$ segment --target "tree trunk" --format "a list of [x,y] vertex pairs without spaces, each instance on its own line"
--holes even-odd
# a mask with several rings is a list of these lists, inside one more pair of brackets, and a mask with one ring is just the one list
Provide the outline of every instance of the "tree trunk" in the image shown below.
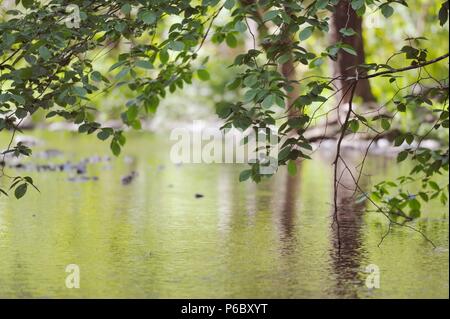
[[[332,16],[331,23],[331,38],[333,43],[341,42],[351,46],[357,51],[357,56],[353,55],[342,50],[340,50],[337,57],[337,61],[333,64],[334,76],[354,77],[356,74],[356,70],[355,66],[365,63],[365,59],[364,44],[362,34],[362,18],[358,16],[351,6],[350,1],[346,0],[341,0],[335,7],[335,11]],[[363,99],[364,104],[373,104],[376,100],[372,92],[369,80],[359,80],[355,95]],[[336,81],[337,88],[342,89],[337,96],[338,100],[345,104],[349,102],[350,98],[350,91],[345,95],[348,85],[345,81]],[[345,37],[339,31],[344,28],[351,28],[358,34]]]
[[293,106],[294,101],[298,98],[299,94],[299,87],[297,83],[291,81],[297,81],[297,73],[293,61],[292,56],[288,61],[281,65],[281,70],[282,74],[287,80],[291,82],[292,90],[287,93],[287,97],[286,106],[288,110],[288,114],[289,118],[297,117],[301,114],[299,110]]
[[[290,56],[289,60],[284,63],[280,66],[282,74],[290,84],[292,88],[291,91],[287,92],[287,96],[286,107],[288,111],[288,118],[294,118],[300,116],[301,114],[300,110],[293,106],[294,101],[300,96],[299,86],[297,82],[297,74],[293,58],[292,50],[293,42],[292,38],[293,36],[288,27],[284,26],[281,33],[283,43],[286,49],[286,53]],[[291,10],[287,7],[285,7],[285,11],[287,15],[291,15]]]

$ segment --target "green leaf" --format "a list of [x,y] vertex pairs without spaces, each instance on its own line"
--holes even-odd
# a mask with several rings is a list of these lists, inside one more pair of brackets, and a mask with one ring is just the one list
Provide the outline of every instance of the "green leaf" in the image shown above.
[[275,97],[275,104],[281,108],[284,108],[286,106],[285,103],[284,99],[281,97],[277,95]]
[[252,87],[258,83],[258,77],[255,75],[249,75],[251,76],[247,76],[244,80],[244,85],[247,87]]
[[126,61],[124,60],[122,61],[120,61],[112,65],[108,71],[110,72],[116,69],[126,63]]
[[449,14],[449,2],[447,1],[445,1],[442,5],[439,11],[439,17],[440,25],[443,27],[448,20]]
[[394,141],[394,146],[398,147],[399,146],[403,144],[405,140],[405,137],[401,134],[397,136]]
[[416,199],[413,199],[409,201],[408,204],[411,209],[414,210],[420,211],[421,207],[421,206],[420,202]]
[[168,52],[166,51],[168,50],[161,50],[159,53],[159,58],[162,64],[167,64],[168,60],[169,62],[170,57]]
[[414,141],[414,135],[410,133],[407,133],[405,136],[405,140],[410,146]]
[[428,183],[432,189],[434,189],[436,191],[440,191],[440,187],[439,186],[436,182],[432,181],[429,181]]
[[119,23],[116,23],[114,27],[116,31],[121,32],[119,33],[123,33],[125,30],[127,26],[126,23],[122,22],[117,22]]
[[409,218],[410,217],[414,219],[418,218],[422,215],[421,214],[420,210],[412,209],[409,214]]
[[389,121],[390,120],[384,119],[382,119],[381,124],[382,128],[386,131],[390,129],[391,125]]
[[318,10],[326,8],[326,7],[328,4],[329,0],[317,0],[315,6],[317,10],[318,8]]
[[14,94],[10,96],[20,105],[24,105],[26,101],[25,100],[22,96],[16,95],[14,95]]
[[47,60],[51,59],[52,55],[51,53],[46,46],[41,46],[38,50],[40,56],[46,61],[49,61]]
[[26,194],[28,186],[27,183],[20,184],[22,185],[17,186],[14,193],[16,198],[19,199],[23,197]]
[[133,105],[128,108],[127,113],[126,111],[128,121],[130,122],[134,121],[137,117],[139,112],[139,108],[135,105]]
[[291,59],[291,55],[289,54],[285,54],[281,55],[277,60],[277,63],[281,65],[282,64],[286,63],[287,62]]
[[231,10],[235,5],[236,4],[235,0],[226,0],[224,4],[224,6],[227,10]]
[[179,41],[174,41],[169,44],[169,48],[174,51],[181,51],[185,48],[185,44],[183,42]]
[[386,4],[381,7],[381,11],[383,15],[385,18],[389,18],[394,13],[394,9],[391,6],[387,4]]
[[110,136],[111,134],[107,131],[103,130],[101,131],[97,134],[97,136],[98,138],[103,141],[107,140]]
[[244,101],[247,103],[253,100],[255,97],[258,91],[254,89],[252,89],[248,91],[244,94]]
[[126,142],[126,138],[120,131],[117,136],[118,143],[122,146],[124,146]]
[[232,112],[232,106],[234,106],[230,103],[224,102],[220,102],[216,104],[216,112],[219,117],[223,119],[226,119]]
[[312,68],[319,67],[324,63],[324,59],[321,58],[321,57],[317,57],[319,58],[316,58],[310,62],[309,67]]
[[130,14],[130,13],[132,9],[131,5],[128,3],[124,3],[126,4],[122,5],[121,9],[120,9],[122,13],[126,15]]
[[351,120],[349,123],[349,127],[353,133],[357,133],[359,129],[360,126],[359,121],[355,120]]
[[406,112],[406,105],[403,103],[398,103],[397,106],[397,110],[400,112]]
[[72,88],[72,92],[76,95],[82,97],[86,96],[88,92],[87,91],[85,88],[76,86]]
[[357,10],[361,8],[365,5],[365,0],[352,0],[351,5],[353,9],[353,10]]
[[409,151],[403,151],[399,153],[397,157],[397,162],[399,163],[403,161],[407,158],[409,153],[407,152]]
[[110,145],[110,148],[113,154],[113,155],[118,156],[119,156],[121,152],[121,148],[119,144],[113,139]]
[[152,95],[146,100],[145,107],[147,112],[154,113],[156,112],[157,108],[159,105],[160,101],[158,97],[154,95]]
[[442,194],[441,192],[440,201],[442,205],[446,205],[448,201],[448,196],[443,192]]
[[231,48],[236,48],[238,43],[236,38],[232,33],[228,33],[226,37],[226,41],[227,45]]
[[122,78],[127,75],[130,70],[130,69],[126,67],[122,69],[115,77],[116,80],[117,78],[117,80]]
[[28,114],[28,111],[23,108],[17,108],[15,112],[15,114],[17,117],[17,118],[21,119],[25,118]]
[[278,10],[271,10],[273,11],[269,11],[265,13],[263,17],[263,21],[269,21],[274,19],[278,16],[279,12]]
[[199,69],[198,71],[197,69],[197,74],[200,80],[205,81],[206,81],[210,80],[210,76],[209,72],[205,69]]
[[153,65],[150,61],[144,60],[139,60],[135,62],[135,65],[138,67],[145,69],[153,69]]
[[27,7],[27,9],[32,7],[33,3],[33,0],[22,0],[22,4],[26,9]]
[[33,187],[39,192],[41,191],[34,185],[34,182],[32,178],[28,176],[25,176],[23,179],[29,184]]
[[235,24],[234,29],[238,32],[243,33],[247,31],[247,27],[246,23],[242,22],[244,21],[239,21]]
[[263,108],[268,108],[272,107],[275,103],[276,95],[272,94],[269,94],[263,101],[261,105],[262,105]]
[[248,169],[250,170],[245,170],[240,173],[239,180],[241,182],[248,180],[251,176],[252,174],[252,170]]
[[355,56],[357,56],[357,52],[356,51],[352,46],[345,44],[343,44],[341,48],[346,52]]
[[351,28],[341,28],[339,32],[343,35],[347,37],[349,37],[354,35],[357,33]]
[[102,80],[102,76],[100,72],[96,71],[95,71],[91,73],[91,79],[96,82],[100,82]]
[[153,12],[149,11],[145,11],[141,16],[141,20],[146,24],[154,24],[156,22],[157,18],[156,14]]
[[288,158],[288,157],[291,153],[291,147],[285,147],[285,148],[281,150],[278,154],[278,160],[281,161],[282,161]]
[[302,30],[299,35],[299,39],[302,41],[304,41],[308,39],[312,34],[314,30],[314,28],[310,26]]
[[421,197],[423,201],[428,202],[429,200],[429,196],[427,194],[423,192],[419,192],[419,196]]

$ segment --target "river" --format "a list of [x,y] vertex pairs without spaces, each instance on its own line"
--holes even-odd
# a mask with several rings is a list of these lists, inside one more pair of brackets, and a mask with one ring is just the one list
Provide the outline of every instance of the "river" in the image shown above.
[[[32,134],[45,143],[34,148],[35,157],[28,163],[75,163],[83,158],[98,156],[87,168],[86,176],[95,178],[81,181],[74,172],[37,171],[33,169],[9,170],[13,174],[25,174],[33,177],[41,193],[30,189],[22,200],[0,196],[0,297],[19,298],[299,298],[449,298],[449,228],[448,208],[436,203],[424,207],[422,216],[412,225],[425,233],[437,245],[436,250],[418,233],[403,227],[394,227],[380,245],[380,240],[389,228],[386,218],[374,212],[369,212],[341,194],[345,208],[341,217],[341,251],[337,249],[337,233],[332,220],[333,170],[325,153],[315,155],[314,160],[301,163],[296,176],[290,178],[283,168],[276,176],[257,185],[250,182],[239,183],[238,176],[244,165],[210,164],[173,165],[169,160],[170,144],[166,138],[148,133],[131,134],[120,158],[107,159],[111,155],[107,143],[96,140],[95,136],[80,136],[74,133],[37,131]],[[378,157],[368,158],[363,183],[367,189],[376,182],[409,173],[412,164],[406,161],[399,166],[393,158]],[[69,263],[78,265],[80,272],[80,289],[66,288],[66,267]],[[366,269],[371,264],[379,268],[380,288],[369,289],[366,285]],[[55,149],[63,152],[54,158],[40,158],[41,151]],[[121,178],[134,170],[138,175],[127,185],[123,185]],[[7,142],[7,135],[1,135],[2,146]]]

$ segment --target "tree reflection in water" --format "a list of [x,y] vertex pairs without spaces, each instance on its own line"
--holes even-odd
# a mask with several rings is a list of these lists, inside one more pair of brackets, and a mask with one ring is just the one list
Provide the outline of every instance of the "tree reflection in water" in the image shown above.
[[[342,152],[343,159],[347,165],[339,161],[337,175],[339,180],[337,194],[337,217],[333,206],[331,217],[333,221],[331,225],[331,246],[330,255],[336,279],[335,293],[343,297],[357,298],[357,289],[364,286],[365,277],[364,272],[365,265],[363,263],[365,252],[362,243],[362,235],[361,228],[363,224],[363,218],[366,207],[366,201],[357,201],[358,191],[355,192],[356,186],[354,177],[358,177],[359,171],[355,169],[361,161],[361,157],[350,152]],[[358,184],[361,189],[367,189],[369,181],[368,175],[362,174]],[[348,166],[353,171],[348,172]]]

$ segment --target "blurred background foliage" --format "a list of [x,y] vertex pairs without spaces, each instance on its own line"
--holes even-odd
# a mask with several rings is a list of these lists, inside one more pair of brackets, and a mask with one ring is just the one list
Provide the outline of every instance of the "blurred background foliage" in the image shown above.
[[[151,120],[142,125],[150,130],[174,127],[182,122],[188,123],[197,120],[216,121],[215,110],[216,103],[225,100],[236,103],[243,96],[239,89],[230,90],[226,87],[235,77],[240,68],[230,68],[236,55],[245,52],[253,46],[250,32],[235,32],[230,36],[225,36],[225,42],[217,45],[217,39],[222,29],[231,19],[227,12],[223,11],[214,23],[212,41],[206,41],[200,53],[197,68],[202,68],[200,62],[206,59],[207,81],[203,81],[197,76],[191,85],[168,95],[153,114],[140,114]],[[404,67],[404,59],[399,56],[391,57],[393,53],[398,52],[409,42],[405,39],[423,37],[422,45],[427,48],[429,57],[435,57],[448,51],[448,25],[443,28],[436,23],[436,15],[441,5],[440,1],[417,0],[408,2],[409,8],[394,3],[395,14],[387,20],[376,6],[364,15],[364,38],[367,63],[382,63],[389,60],[393,67]],[[112,123],[119,119],[124,105],[137,94],[124,85],[104,92],[94,94],[89,105],[96,109],[95,116],[98,121]],[[105,48],[97,49],[89,53],[94,62],[94,68],[103,74],[108,74],[108,69],[116,62],[120,54],[129,50],[131,45],[148,43],[151,36],[145,35],[138,39],[127,40],[123,38]],[[380,106],[385,104],[389,110],[394,111],[395,105],[389,102],[396,93],[396,89],[414,81],[418,75],[416,71],[403,74],[394,85],[387,84],[384,78],[372,79],[372,90]],[[434,125],[427,120],[428,113],[422,106],[395,117],[394,126],[404,131],[414,131],[421,135]],[[315,32],[304,45],[308,51],[314,52],[318,55],[329,45],[330,39],[323,32]],[[313,75],[328,76],[332,73],[331,59],[316,69],[301,65],[296,67],[299,78],[305,78]],[[448,73],[448,65],[444,63],[437,63],[426,68],[437,78],[445,78]],[[159,23],[158,29],[152,41],[162,40],[167,34],[167,28],[171,26],[176,18],[171,17],[164,23]],[[8,19],[6,11],[14,6],[14,1],[7,1],[2,2],[1,8],[0,21]],[[46,112],[39,109],[32,117],[34,123],[44,123]],[[432,136],[448,143],[448,130],[434,131]],[[138,76],[153,70],[135,68]],[[65,121],[56,117],[46,121],[51,123]],[[434,81],[430,79],[421,84],[432,87]],[[317,103],[312,103],[305,112],[312,112]],[[333,101],[329,101],[327,106],[329,110],[334,107]],[[114,74],[109,73],[109,80],[114,81]],[[300,86],[300,93],[308,91],[304,87]],[[435,108],[440,108],[439,104],[435,104]]]

